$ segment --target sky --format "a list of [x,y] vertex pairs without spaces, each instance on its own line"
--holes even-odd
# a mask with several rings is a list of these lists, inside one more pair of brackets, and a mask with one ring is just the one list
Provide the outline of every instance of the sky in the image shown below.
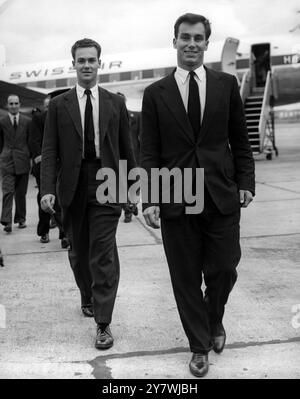
[[292,40],[300,43],[300,27],[293,32],[288,32],[300,23],[300,5],[299,0],[188,0],[7,0],[0,0],[0,44],[5,45],[7,65],[29,63],[70,58],[70,48],[75,41],[84,37],[89,37],[99,42],[102,47],[102,54],[107,54],[167,47],[172,46],[174,21],[183,13],[192,12],[205,15],[211,22],[212,32],[211,41],[224,39],[229,36],[241,39],[251,36],[279,35],[283,34],[287,35],[287,40]]

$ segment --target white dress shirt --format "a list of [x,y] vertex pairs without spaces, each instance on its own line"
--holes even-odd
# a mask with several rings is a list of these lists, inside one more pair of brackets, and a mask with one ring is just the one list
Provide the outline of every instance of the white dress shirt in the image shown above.
[[[98,158],[100,157],[99,138],[99,96],[98,85],[91,88],[91,100],[93,111],[93,121],[94,127],[95,139],[94,144],[95,142],[96,157]],[[87,96],[84,92],[85,88],[81,87],[77,82],[76,89],[77,95],[80,111],[83,136],[83,155],[84,153],[84,123],[85,111]]]
[[[189,77],[189,71],[183,69],[177,66],[177,68],[174,75],[178,88],[180,92],[183,103],[187,113],[188,109],[189,84],[190,75]],[[201,108],[201,124],[202,122],[205,108],[206,96],[206,73],[205,69],[203,65],[193,71],[196,73],[194,77],[198,85],[199,89],[199,93]]]
[[19,115],[20,115],[19,113],[15,115],[13,115],[10,113],[8,113],[8,115],[13,126],[14,124],[14,119],[16,116],[16,120],[18,126],[19,124]]

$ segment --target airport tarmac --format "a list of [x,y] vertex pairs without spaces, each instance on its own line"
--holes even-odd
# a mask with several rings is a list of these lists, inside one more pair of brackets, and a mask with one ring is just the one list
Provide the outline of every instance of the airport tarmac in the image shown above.
[[[121,219],[118,230],[118,242],[121,265],[121,278],[111,327],[115,338],[115,345],[108,352],[94,349],[95,325],[94,320],[84,318],[80,310],[80,299],[67,258],[67,251],[60,248],[57,228],[50,231],[51,243],[41,244],[36,235],[37,211],[35,182],[31,178],[28,195],[28,228],[21,230],[14,228],[10,236],[0,230],[0,241],[6,267],[0,269],[0,378],[15,379],[50,378],[69,379],[194,379],[187,368],[191,355],[177,312],[159,231],[146,228],[141,214],[127,225]],[[280,156],[268,162],[264,157],[256,161],[257,196],[249,208],[242,211],[241,240],[243,255],[238,269],[239,277],[228,303],[223,324],[227,332],[227,344],[222,355],[210,354],[210,370],[205,379],[271,379],[275,378],[292,379],[300,378],[300,152],[300,124],[278,124],[275,133]]]

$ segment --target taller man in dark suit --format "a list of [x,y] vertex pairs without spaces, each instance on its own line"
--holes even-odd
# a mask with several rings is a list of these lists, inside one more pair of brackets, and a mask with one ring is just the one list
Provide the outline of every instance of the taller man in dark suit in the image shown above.
[[[173,46],[177,51],[178,66],[172,74],[146,88],[143,101],[142,119],[141,166],[150,173],[151,169],[165,167],[169,169],[177,167],[182,171],[186,168],[190,168],[195,172],[196,168],[204,168],[204,210],[197,214],[186,214],[186,203],[153,203],[149,200],[143,204],[145,220],[150,227],[158,228],[160,215],[163,242],[180,317],[193,354],[189,369],[195,376],[203,377],[209,369],[208,354],[211,349],[218,353],[223,350],[225,343],[225,332],[222,322],[226,302],[237,278],[236,268],[241,256],[239,237],[240,207],[247,207],[253,197],[255,188],[254,173],[254,162],[248,138],[242,102],[240,97],[236,78],[228,74],[217,72],[203,66],[204,53],[208,47],[208,41],[211,31],[209,21],[201,15],[185,14],[175,22]],[[205,298],[201,289],[203,275],[206,287]]]
[[30,155],[28,145],[29,129],[30,119],[24,116],[19,113],[20,105],[20,101],[18,96],[13,94],[8,96],[7,103],[8,115],[0,120],[0,164],[2,176],[2,187],[3,197],[1,219],[1,224],[5,226],[4,229],[9,234],[12,230],[12,214],[13,200],[15,197],[15,206],[14,223],[18,223],[19,228],[26,228],[26,197],[30,166]]
[[91,39],[81,39],[72,46],[73,65],[76,70],[78,82],[75,88],[51,100],[47,114],[42,153],[41,180],[42,208],[53,213],[56,189],[57,165],[58,160],[57,196],[62,208],[64,229],[70,241],[69,259],[81,296],[82,310],[85,316],[94,316],[97,325],[96,348],[105,349],[113,346],[113,338],[110,327],[119,279],[119,262],[115,236],[118,222],[121,212],[121,206],[116,203],[101,204],[95,195],[100,182],[95,179],[99,168],[110,168],[119,176],[119,159],[127,160],[129,169],[135,167],[135,163],[129,133],[128,115],[124,101],[120,96],[111,93],[97,86],[97,74],[100,63],[101,46]]

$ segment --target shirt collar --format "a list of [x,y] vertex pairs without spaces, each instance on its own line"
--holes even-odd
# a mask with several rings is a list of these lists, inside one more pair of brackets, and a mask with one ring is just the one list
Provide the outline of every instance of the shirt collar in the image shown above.
[[[79,98],[83,98],[85,90],[85,88],[84,88],[77,83],[76,85],[76,89],[79,96]],[[94,87],[90,88],[92,96],[95,98],[96,98],[97,93],[98,89],[98,85],[96,84]]]
[[13,121],[15,116],[17,120],[18,123],[19,117],[19,113],[15,114],[17,115],[13,115],[10,113],[8,113],[9,116],[12,122]]
[[[187,80],[189,75],[189,71],[186,70],[181,68],[182,67],[177,66],[176,73],[180,80],[181,80],[182,84],[185,84]],[[205,70],[203,65],[202,65],[195,70],[194,71],[199,80],[202,81],[205,77]]]

